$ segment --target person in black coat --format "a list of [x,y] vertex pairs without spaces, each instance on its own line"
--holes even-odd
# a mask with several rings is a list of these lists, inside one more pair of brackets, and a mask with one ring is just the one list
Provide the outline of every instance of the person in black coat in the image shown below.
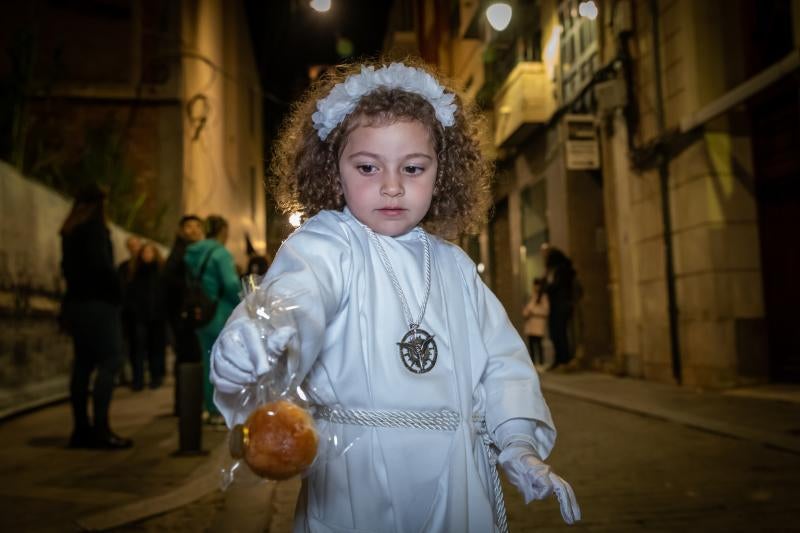
[[[62,319],[74,341],[74,361],[70,385],[70,390],[74,427],[69,442],[69,447],[115,449],[131,447],[132,441],[117,435],[110,429],[109,410],[116,375],[122,365],[123,357],[120,312],[120,283],[114,263],[111,241],[105,218],[105,192],[95,185],[82,188],[77,195],[72,208],[60,231],[62,242],[62,272],[66,281],[66,290],[62,304]],[[91,374],[97,370],[92,389],[93,421],[88,416],[88,400]]]
[[178,369],[183,363],[199,363],[202,357],[199,342],[194,330],[186,325],[181,317],[183,296],[186,285],[186,269],[184,261],[185,252],[188,245],[204,239],[204,221],[198,216],[191,214],[187,214],[180,219],[174,243],[166,260],[163,273],[164,287],[164,301],[168,324],[171,335],[171,344],[175,354],[174,373],[175,378],[174,403],[174,414],[178,414],[178,406],[181,393],[181,384]]
[[204,221],[196,215],[188,214],[181,218],[175,240],[165,263],[163,272],[164,286],[164,302],[166,313],[172,336],[172,343],[176,358],[176,365],[186,362],[199,362],[201,358],[200,348],[194,331],[183,326],[180,315],[182,300],[186,282],[186,270],[184,260],[185,252],[188,245],[204,239]]
[[132,387],[135,392],[144,387],[144,364],[146,360],[149,376],[149,387],[153,389],[160,387],[163,382],[165,371],[166,325],[166,311],[164,305],[162,272],[164,261],[158,249],[151,243],[146,243],[141,248],[129,276],[128,297],[134,327],[133,332],[135,340],[133,344],[135,351],[132,355],[133,382]]
[[554,348],[555,354],[554,363],[550,366],[551,370],[568,363],[571,358],[571,351],[569,343],[568,329],[573,313],[575,301],[576,274],[571,261],[559,248],[549,247],[545,251],[545,265],[546,269],[545,284],[545,292],[548,298],[550,307],[548,318],[548,332]]
[[135,267],[138,256],[142,246],[141,238],[131,234],[126,240],[126,246],[130,257],[118,265],[118,275],[121,282],[121,289],[122,311],[121,315],[123,332],[123,336],[126,346],[131,372],[126,373],[124,367],[120,373],[119,383],[131,383],[131,379],[134,356],[138,349],[136,345],[136,331],[135,320],[132,309],[132,292],[129,287]]

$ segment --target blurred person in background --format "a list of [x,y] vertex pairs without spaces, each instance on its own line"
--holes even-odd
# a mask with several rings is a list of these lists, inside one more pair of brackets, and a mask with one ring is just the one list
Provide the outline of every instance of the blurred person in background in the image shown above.
[[200,350],[197,338],[193,330],[185,328],[180,318],[182,301],[186,280],[186,269],[184,259],[187,248],[190,244],[204,240],[204,222],[199,216],[192,214],[187,214],[180,219],[174,242],[165,263],[163,272],[164,286],[164,302],[172,338],[172,344],[176,359],[176,366],[185,362],[199,362],[201,358]]
[[148,242],[141,247],[130,276],[128,299],[130,303],[134,327],[135,342],[133,344],[136,349],[132,359],[133,378],[132,389],[139,392],[144,386],[144,368],[146,359],[149,377],[149,387],[154,390],[162,385],[165,373],[166,321],[162,273],[164,260],[158,248],[152,243]]
[[545,361],[543,351],[542,340],[545,335],[547,320],[549,313],[549,300],[544,290],[544,278],[536,277],[533,281],[532,291],[530,299],[523,309],[524,327],[524,333],[528,339],[530,356],[534,365],[544,365]]
[[568,330],[578,295],[576,272],[569,257],[558,248],[550,246],[545,249],[545,265],[546,269],[545,282],[545,292],[549,300],[550,310],[548,317],[548,330],[555,352],[555,360],[549,369],[552,370],[569,363],[572,355],[569,339]]
[[249,234],[245,233],[246,247],[246,251],[248,258],[247,268],[243,274],[248,275],[263,276],[267,271],[269,266],[269,262],[266,256],[262,255],[257,252],[250,239]]
[[137,257],[141,248],[141,241],[139,237],[131,234],[126,240],[126,247],[128,251],[129,257],[118,265],[118,274],[121,284],[122,313],[121,317],[124,342],[131,369],[131,372],[126,372],[124,362],[119,374],[120,382],[130,384],[131,380],[134,353],[137,349],[135,345],[136,338],[135,331],[135,323],[131,306],[129,285],[136,262]]
[[[110,429],[109,412],[115,378],[123,360],[122,338],[120,312],[120,283],[114,263],[112,246],[105,216],[105,192],[97,184],[82,187],[76,196],[73,206],[60,231],[62,243],[62,272],[66,281],[66,289],[62,305],[62,320],[74,341],[74,358],[70,386],[70,395],[74,426],[68,445],[73,448],[120,449],[131,447],[132,441],[117,435]],[[91,376],[96,369],[96,375],[92,386],[93,420],[88,415],[88,400]]]
[[175,355],[173,374],[175,378],[174,403],[174,414],[178,414],[178,407],[180,395],[179,365],[186,363],[199,363],[202,358],[198,339],[194,329],[187,327],[181,317],[183,297],[186,286],[186,269],[184,259],[187,246],[204,239],[204,220],[198,216],[193,214],[185,214],[179,221],[174,241],[165,263],[163,275],[164,283],[164,301],[172,347]]
[[223,217],[216,215],[207,216],[205,227],[206,239],[189,245],[186,250],[185,261],[189,273],[194,276],[200,276],[205,294],[217,304],[214,316],[211,321],[196,331],[202,356],[203,368],[204,418],[211,424],[225,424],[213,401],[213,387],[209,381],[210,359],[211,348],[234,308],[239,302],[240,282],[233,256],[225,247],[229,231],[228,223]]

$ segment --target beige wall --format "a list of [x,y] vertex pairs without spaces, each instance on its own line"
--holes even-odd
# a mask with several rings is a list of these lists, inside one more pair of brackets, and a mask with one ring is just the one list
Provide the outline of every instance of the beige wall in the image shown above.
[[209,105],[207,120],[195,139],[197,124],[184,115],[184,188],[182,202],[184,211],[201,215],[220,214],[230,222],[229,248],[240,265],[246,263],[244,233],[249,233],[259,253],[265,250],[265,210],[263,194],[263,155],[261,121],[261,91],[244,14],[239,2],[224,3],[219,0],[184,0],[183,32],[188,52],[183,59],[184,79],[183,98],[186,103],[196,95],[204,95]]
[[[749,141],[734,112],[706,124],[705,134],[669,163],[669,184],[682,377],[685,385],[720,387],[754,379],[765,379],[767,354],[760,334],[763,311],[758,227]],[[663,231],[659,180],[656,170],[639,173],[628,171],[625,124],[619,117],[613,121],[613,134],[604,138],[606,162],[604,173],[610,186],[605,192],[607,211],[612,214],[609,236],[617,362],[632,374],[663,381],[673,380],[668,326]],[[736,61],[742,52],[725,45],[731,41],[729,33],[737,23],[735,10],[726,12],[725,1],[665,0],[659,3],[662,82],[666,128],[674,128],[681,119],[744,81],[743,66]],[[652,31],[648,1],[635,2],[636,87],[641,118],[637,144],[645,143],[657,136]]]
[[[739,34],[741,12],[736,1],[661,0],[658,4],[660,42],[654,47],[649,0],[632,0],[634,89],[640,119],[636,131],[630,133],[619,109],[602,118],[602,187],[590,174],[565,171],[559,127],[540,133],[517,146],[504,147],[500,155],[514,161],[512,178],[499,182],[495,198],[509,200],[509,269],[519,278],[521,237],[517,209],[522,188],[539,179],[546,180],[549,240],[571,254],[588,292],[583,311],[584,335],[588,335],[587,356],[612,355],[599,365],[612,371],[664,382],[674,380],[670,341],[661,189],[657,170],[637,171],[631,165],[628,135],[636,146],[643,146],[659,136],[654,51],[660,54],[662,96],[666,131],[678,127],[680,121],[747,80],[744,61],[746,43]],[[669,162],[669,196],[679,340],[683,383],[690,386],[721,387],[766,378],[767,355],[763,338],[764,311],[756,202],[753,193],[753,164],[745,117],[730,112],[705,125],[704,133]],[[548,46],[556,27],[555,0],[542,1],[543,61],[546,69],[558,64],[558,46]],[[611,60],[616,52],[610,21],[603,18],[610,3],[601,2],[601,65]],[[504,303],[514,322],[519,323],[517,298],[509,295]],[[793,0],[796,27],[800,27],[800,0]],[[489,257],[486,234],[482,239],[483,258]],[[520,279],[514,280],[514,291],[525,289]],[[605,230],[607,258],[601,241]],[[451,57],[461,57],[459,49]]]
[[638,279],[638,248],[634,240],[635,222],[632,197],[632,177],[628,161],[627,130],[621,114],[616,113],[612,120],[612,135],[605,133],[602,138],[603,154],[604,206],[605,204],[609,266],[609,287],[611,302],[611,312],[613,323],[615,369],[640,378],[643,374],[643,365],[640,336],[642,309],[639,285],[633,281]]

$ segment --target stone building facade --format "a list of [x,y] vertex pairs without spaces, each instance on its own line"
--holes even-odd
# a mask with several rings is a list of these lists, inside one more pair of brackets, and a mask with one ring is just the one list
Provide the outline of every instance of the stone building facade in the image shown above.
[[[756,382],[800,380],[800,344],[789,319],[800,292],[795,273],[799,252],[791,228],[800,227],[798,86],[800,2],[794,0],[764,3],[755,1],[627,0],[584,2],[569,0],[517,0],[509,28],[498,32],[487,25],[483,3],[463,0],[455,7],[449,3],[405,2],[405,9],[416,14],[397,40],[405,51],[412,50],[416,34],[417,52],[457,80],[468,98],[476,98],[492,124],[486,142],[497,157],[494,218],[475,244],[465,241],[474,258],[486,265],[485,276],[518,326],[531,277],[543,272],[537,248],[543,241],[562,248],[573,260],[585,292],[575,318],[576,357],[582,366],[658,381],[717,388]],[[593,124],[597,164],[585,160],[572,136],[575,123]],[[445,28],[437,33],[417,30],[424,27]]]

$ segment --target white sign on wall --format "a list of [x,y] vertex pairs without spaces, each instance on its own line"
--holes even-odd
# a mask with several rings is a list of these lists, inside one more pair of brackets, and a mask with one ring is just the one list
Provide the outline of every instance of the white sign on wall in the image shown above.
[[599,144],[594,116],[586,114],[581,115],[567,114],[564,119],[566,131],[565,153],[567,170],[587,170],[600,168],[600,161]]

